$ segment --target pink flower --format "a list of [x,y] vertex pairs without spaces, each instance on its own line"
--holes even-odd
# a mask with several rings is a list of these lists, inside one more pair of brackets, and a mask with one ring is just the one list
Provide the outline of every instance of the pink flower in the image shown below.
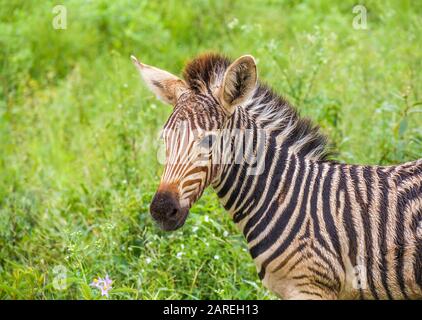
[[113,281],[110,279],[108,275],[106,275],[106,276],[103,280],[102,278],[94,279],[90,286],[97,288],[101,290],[101,295],[103,296],[107,296],[108,298],[108,291],[112,288],[111,285]]

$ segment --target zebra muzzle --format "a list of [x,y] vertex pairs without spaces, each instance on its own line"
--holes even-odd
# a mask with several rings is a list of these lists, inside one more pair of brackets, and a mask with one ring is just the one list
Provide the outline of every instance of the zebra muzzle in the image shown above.
[[183,226],[186,220],[188,213],[188,208],[182,208],[179,202],[178,195],[174,191],[159,190],[155,195],[151,203],[150,208],[150,212],[153,218],[161,228],[166,231],[170,231],[175,230]]

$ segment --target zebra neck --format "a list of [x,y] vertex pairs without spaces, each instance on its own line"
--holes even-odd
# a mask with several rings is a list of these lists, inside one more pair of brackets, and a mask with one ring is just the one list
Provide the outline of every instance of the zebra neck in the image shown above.
[[[227,124],[227,128],[235,129],[248,130],[248,140],[252,142],[252,149],[256,162],[246,161],[247,156],[239,157],[232,155],[231,159],[236,161],[220,164],[212,185],[226,210],[231,214],[235,223],[246,233],[256,221],[256,217],[260,216],[264,209],[266,217],[271,217],[280,202],[272,201],[274,197],[279,195],[291,181],[295,167],[306,167],[307,163],[325,160],[327,155],[326,146],[326,139],[308,119],[300,118],[293,108],[279,100],[276,96],[270,96],[266,105],[262,103],[263,99],[258,93],[249,105],[238,109]],[[220,143],[222,149],[228,147],[231,153],[236,152],[232,140],[228,143]],[[247,154],[249,149],[246,147]]]
[[220,172],[220,178],[213,186],[224,208],[228,211],[239,228],[246,234],[262,215],[265,210],[265,217],[271,217],[276,210],[281,200],[274,201],[274,196],[279,193],[279,189],[286,188],[292,178],[292,173],[297,165],[305,166],[306,158],[300,157],[290,152],[291,142],[287,141],[280,146],[277,142],[280,133],[273,132],[266,135],[265,146],[260,154],[256,159],[256,163],[252,165],[245,161],[241,163],[234,163],[223,167]]

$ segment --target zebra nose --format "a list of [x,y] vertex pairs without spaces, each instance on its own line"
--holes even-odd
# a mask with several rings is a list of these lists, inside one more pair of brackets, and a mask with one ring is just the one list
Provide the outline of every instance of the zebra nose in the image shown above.
[[150,206],[150,211],[153,218],[158,221],[169,220],[173,220],[177,218],[177,215],[180,210],[179,202],[175,194],[171,192],[165,191],[160,191],[155,194]]

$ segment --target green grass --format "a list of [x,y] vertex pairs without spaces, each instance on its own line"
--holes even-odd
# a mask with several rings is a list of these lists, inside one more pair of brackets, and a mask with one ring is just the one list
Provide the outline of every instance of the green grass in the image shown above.
[[[168,1],[165,5],[160,1],[64,1],[68,13],[67,30],[52,29],[54,1],[0,1],[0,299],[100,299],[99,291],[88,286],[94,278],[108,274],[114,281],[110,299],[261,299],[274,298],[260,283],[243,239],[210,189],[193,208],[184,228],[174,233],[161,233],[149,217],[148,205],[158,184],[162,169],[157,160],[157,134],[172,109],[157,101],[143,85],[128,56],[132,53],[145,62],[178,74],[186,61],[202,51],[214,50],[236,57],[249,52],[257,58],[260,77],[298,106],[302,114],[313,118],[331,138],[340,161],[370,164],[391,164],[421,158],[422,151],[422,3],[414,1],[364,1],[368,14],[368,30],[355,30],[352,26],[354,1],[247,1]],[[66,270],[67,287],[60,291],[61,277],[60,270]]]

